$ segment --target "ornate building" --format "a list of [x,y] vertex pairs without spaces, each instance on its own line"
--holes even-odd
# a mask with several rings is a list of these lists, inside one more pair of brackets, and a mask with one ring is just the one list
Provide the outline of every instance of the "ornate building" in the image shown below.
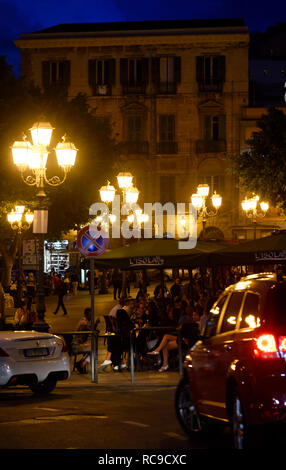
[[[243,116],[244,108],[248,106],[248,52],[249,40],[248,29],[241,19],[216,20],[152,21],[117,23],[65,24],[21,36],[15,43],[21,52],[21,73],[43,88],[54,86],[64,87],[69,97],[75,97],[79,92],[87,94],[91,109],[95,109],[96,115],[111,122],[114,135],[121,146],[120,171],[131,171],[135,177],[136,185],[141,190],[141,202],[189,202],[199,183],[209,183],[211,193],[216,192],[222,195],[223,201],[219,216],[208,221],[208,225],[214,225],[222,230],[226,238],[232,237],[231,226],[238,224],[239,192],[235,177],[231,174],[226,156],[240,152],[240,122]],[[112,180],[114,170],[106,166],[106,179]]]

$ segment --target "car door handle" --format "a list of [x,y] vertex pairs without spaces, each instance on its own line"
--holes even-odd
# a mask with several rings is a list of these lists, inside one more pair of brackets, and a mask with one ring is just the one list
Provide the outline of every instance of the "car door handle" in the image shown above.
[[232,349],[232,345],[230,344],[224,344],[224,346],[223,346],[226,351],[231,351]]
[[209,354],[211,353],[210,349],[206,348],[204,348],[203,347],[202,352]]

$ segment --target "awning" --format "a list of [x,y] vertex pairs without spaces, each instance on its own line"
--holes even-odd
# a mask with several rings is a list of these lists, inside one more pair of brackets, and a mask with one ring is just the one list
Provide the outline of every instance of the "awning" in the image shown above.
[[[222,241],[198,241],[196,247],[192,249],[179,249],[178,240],[172,239],[162,239],[160,238],[141,241],[130,245],[112,250],[108,250],[101,256],[94,258],[95,267],[100,268],[140,269],[164,269],[176,267],[187,268],[193,268],[201,266],[210,266],[210,254],[228,247],[230,244]],[[83,268],[89,269],[89,259],[86,257],[82,264]]]

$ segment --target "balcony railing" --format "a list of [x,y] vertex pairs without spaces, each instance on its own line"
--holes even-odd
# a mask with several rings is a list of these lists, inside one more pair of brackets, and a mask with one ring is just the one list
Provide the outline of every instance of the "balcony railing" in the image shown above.
[[102,85],[95,84],[92,88],[92,92],[93,96],[110,96],[112,91],[112,89],[111,85],[106,84]]
[[149,150],[149,142],[145,141],[123,141],[121,145],[121,151],[128,154],[148,154]]
[[145,94],[146,90],[146,83],[142,83],[138,84],[126,84],[122,85],[122,90],[123,94]]
[[223,83],[222,81],[214,80],[210,80],[206,81],[198,81],[198,84],[199,92],[212,92],[221,93],[223,88]]
[[196,143],[196,152],[199,153],[208,153],[225,152],[226,150],[226,141],[224,140],[198,140]]
[[157,143],[157,154],[177,154],[178,152],[178,143],[174,141],[163,141]]

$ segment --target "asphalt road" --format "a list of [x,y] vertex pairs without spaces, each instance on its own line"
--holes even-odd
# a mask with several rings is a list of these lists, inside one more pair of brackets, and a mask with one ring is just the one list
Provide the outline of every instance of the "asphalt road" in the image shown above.
[[149,387],[145,386],[112,388],[108,387],[92,386],[73,388],[63,387],[59,385],[51,395],[45,398],[36,398],[27,388],[23,387],[0,391],[0,449],[7,449],[184,449],[188,452],[192,449],[223,448],[230,448],[230,439],[228,433],[222,430],[210,440],[197,440],[192,442],[182,430],[175,416],[174,403],[174,397],[175,387]]

